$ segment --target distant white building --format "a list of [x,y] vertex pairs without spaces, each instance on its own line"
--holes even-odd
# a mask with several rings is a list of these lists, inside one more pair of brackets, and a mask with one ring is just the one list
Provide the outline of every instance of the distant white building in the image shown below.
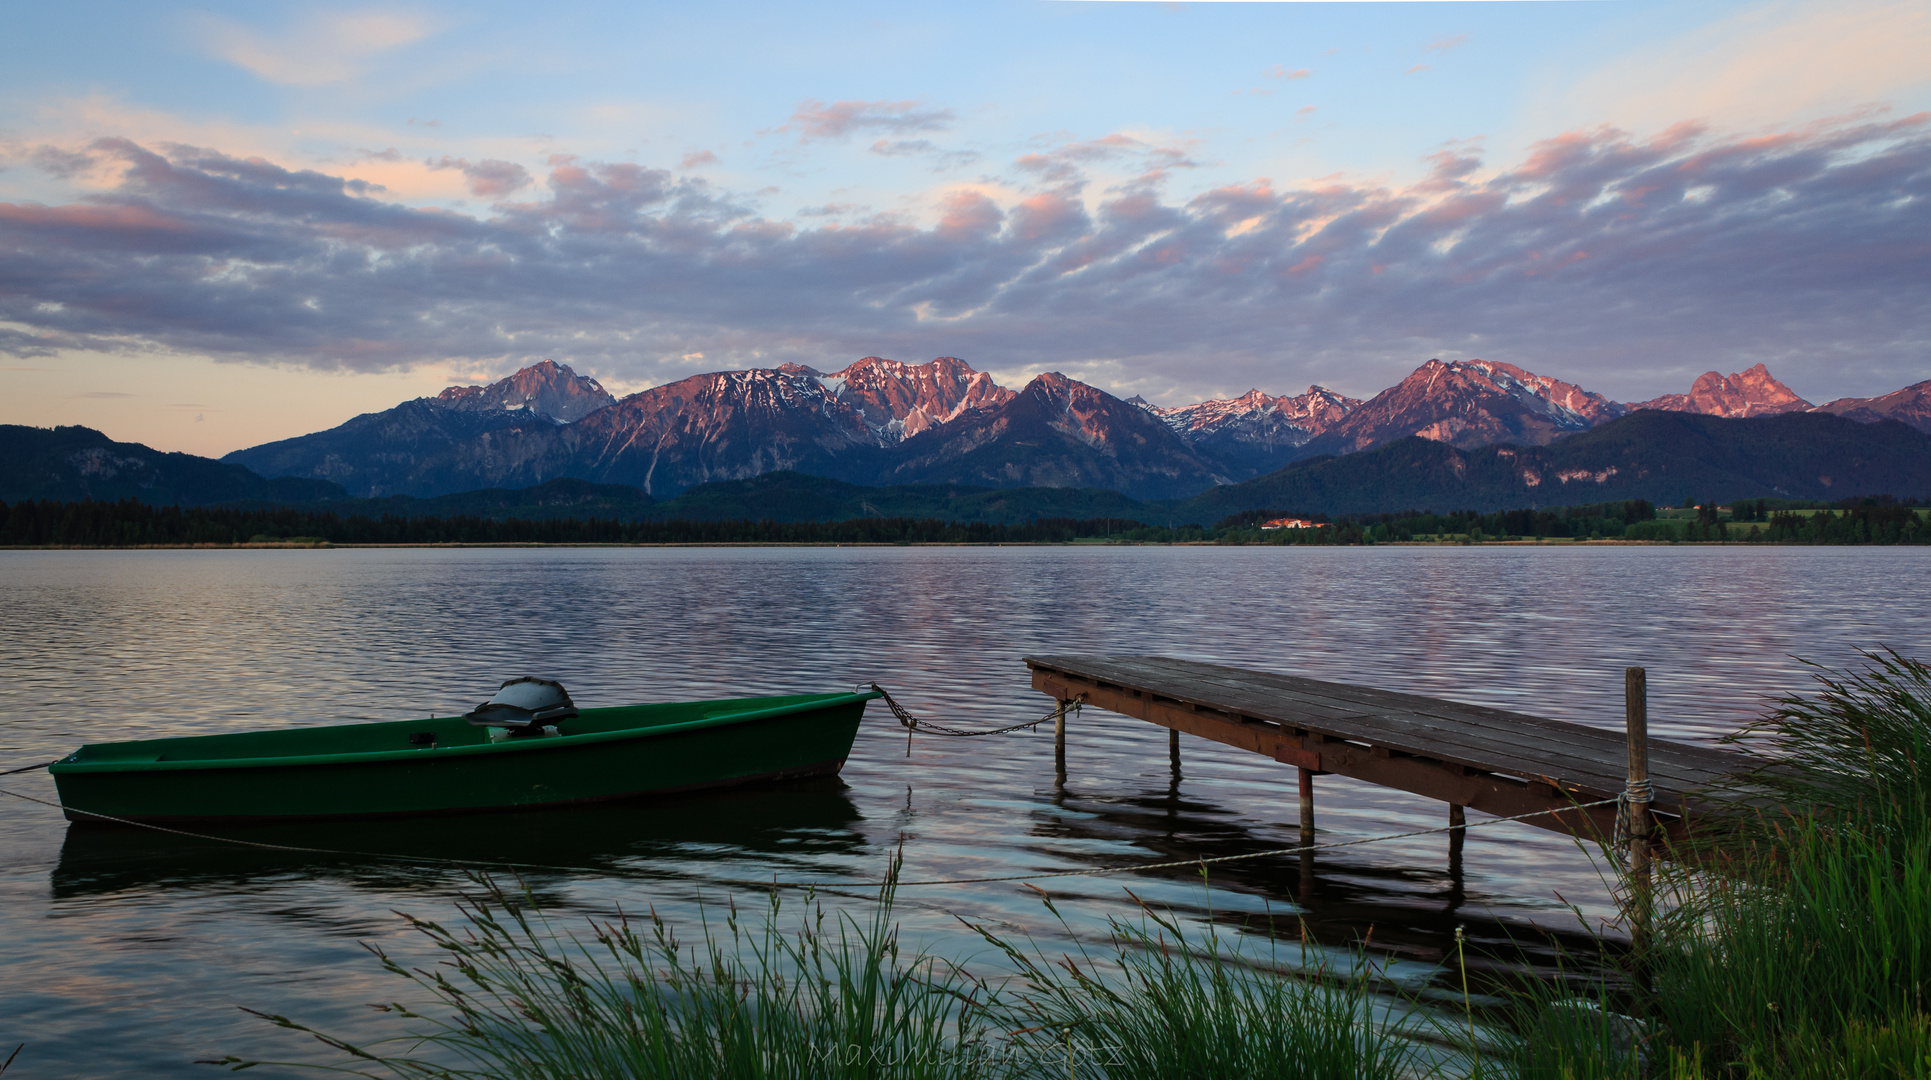
[[1279,518],[1263,522],[1260,527],[1264,531],[1283,529],[1302,529],[1323,527],[1326,523],[1318,523],[1307,519],[1295,518]]

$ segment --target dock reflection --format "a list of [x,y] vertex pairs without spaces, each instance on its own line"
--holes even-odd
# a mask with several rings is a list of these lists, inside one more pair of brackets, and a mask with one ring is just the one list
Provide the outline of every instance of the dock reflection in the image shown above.
[[[1495,915],[1469,894],[1462,847],[1443,835],[1441,862],[1433,866],[1401,866],[1376,861],[1362,849],[1308,853],[1209,865],[1209,880],[1215,890],[1240,892],[1268,902],[1272,916],[1233,907],[1192,913],[1251,932],[1297,935],[1303,921],[1311,938],[1331,947],[1354,944],[1370,927],[1372,949],[1422,961],[1438,961],[1453,953],[1455,927],[1463,926],[1471,943],[1490,943],[1514,957],[1510,967],[1546,974],[1587,967],[1603,958],[1603,942],[1587,934]],[[1124,841],[1144,849],[1150,860],[1209,858],[1296,846],[1296,838],[1266,835],[1244,824],[1243,812],[1172,784],[1134,794],[1099,794],[1056,785],[1052,802],[1069,813],[1036,816],[1032,832],[1065,858],[1097,867],[1119,865],[1119,855],[1102,853]],[[1180,866],[1136,873],[1195,885],[1201,880],[1199,867]]]

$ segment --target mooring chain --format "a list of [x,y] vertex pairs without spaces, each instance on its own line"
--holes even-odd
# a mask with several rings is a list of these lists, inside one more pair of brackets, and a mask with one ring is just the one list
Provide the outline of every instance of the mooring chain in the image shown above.
[[975,737],[1004,734],[1023,729],[1036,730],[1038,725],[1053,720],[1069,708],[1077,713],[1083,701],[1084,695],[1064,703],[1040,718],[992,729],[968,730],[940,725],[916,718],[875,681],[869,684],[871,690],[879,694],[898,721],[908,732],[919,731],[947,737]]

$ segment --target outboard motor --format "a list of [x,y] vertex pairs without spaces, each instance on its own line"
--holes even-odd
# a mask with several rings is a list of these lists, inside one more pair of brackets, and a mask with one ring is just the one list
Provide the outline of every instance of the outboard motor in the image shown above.
[[579,713],[564,687],[557,681],[524,676],[503,682],[496,695],[462,717],[472,725],[505,728],[512,734],[538,734],[546,726]]

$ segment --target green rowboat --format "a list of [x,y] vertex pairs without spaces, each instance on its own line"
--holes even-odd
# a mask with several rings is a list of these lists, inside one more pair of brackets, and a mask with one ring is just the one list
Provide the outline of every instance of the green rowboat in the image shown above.
[[447,813],[594,802],[838,773],[849,754],[866,702],[880,695],[871,691],[587,708],[538,734],[510,738],[457,717],[93,744],[50,766],[68,820],[97,821],[113,818],[150,822],[301,819]]

